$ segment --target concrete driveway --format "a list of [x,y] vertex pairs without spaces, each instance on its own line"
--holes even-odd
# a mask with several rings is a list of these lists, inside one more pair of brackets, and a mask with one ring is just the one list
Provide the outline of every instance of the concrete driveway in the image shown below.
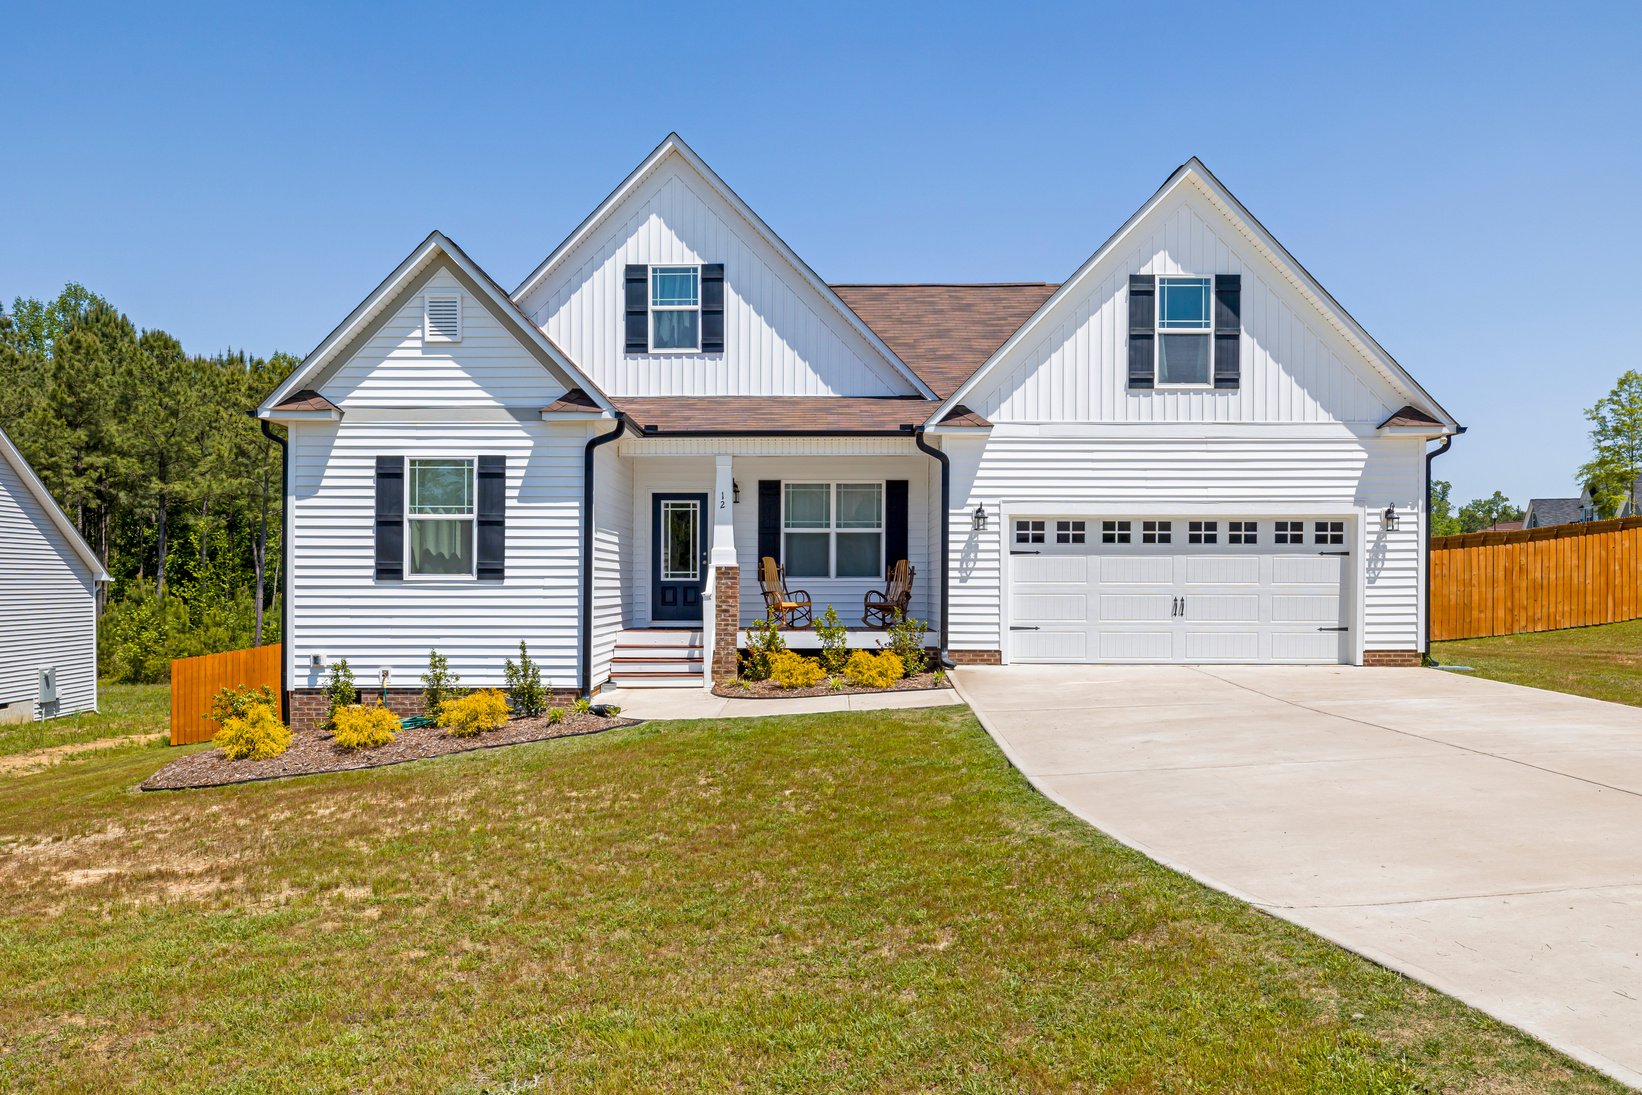
[[1642,1086],[1642,709],[1434,671],[1323,667],[1013,667],[958,670],[958,687],[1011,759],[1041,791],[1098,828],[1168,865],[1479,1007],[1634,1086]]

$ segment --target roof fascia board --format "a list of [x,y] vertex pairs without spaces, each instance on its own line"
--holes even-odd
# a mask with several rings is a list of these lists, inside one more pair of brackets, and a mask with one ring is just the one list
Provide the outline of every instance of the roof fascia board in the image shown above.
[[24,487],[34,496],[70,547],[91,570],[95,582],[106,583],[112,580],[91,548],[56,502],[46,487],[4,431],[0,429],[0,455],[13,467]]
[[1347,338],[1365,357],[1378,362],[1394,381],[1402,383],[1444,422],[1443,434],[1459,432],[1458,423],[1355,320],[1219,181],[1195,156],[1175,170],[1160,188],[1115,231],[979,368],[934,411],[927,423],[931,429],[985,378],[996,366],[1030,336],[1063,299],[1079,291],[1090,272],[1121,247],[1138,225],[1189,180],[1202,184],[1206,197],[1219,202],[1258,247],[1266,251],[1276,266],[1290,277],[1303,296],[1327,318],[1333,318]]
[[272,422],[340,421],[343,416],[341,410],[289,411],[280,411],[274,410],[258,416]]
[[676,153],[696,172],[819,294],[824,298],[857,334],[861,337],[924,398],[934,400],[938,397],[788,244],[675,132],[670,134],[549,255],[511,294],[513,301],[521,301],[538,287],[563,259],[580,246],[668,155]]

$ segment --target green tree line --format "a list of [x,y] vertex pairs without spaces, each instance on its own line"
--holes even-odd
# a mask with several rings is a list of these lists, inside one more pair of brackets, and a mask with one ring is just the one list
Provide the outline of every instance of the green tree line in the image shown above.
[[278,638],[280,511],[280,452],[247,414],[297,363],[284,353],[264,359],[233,351],[207,356],[187,354],[176,338],[158,329],[139,329],[111,303],[73,283],[53,300],[16,299],[8,313],[0,303],[0,423],[110,572],[99,630],[99,664],[103,675],[125,681],[163,681],[171,658],[238,648]]

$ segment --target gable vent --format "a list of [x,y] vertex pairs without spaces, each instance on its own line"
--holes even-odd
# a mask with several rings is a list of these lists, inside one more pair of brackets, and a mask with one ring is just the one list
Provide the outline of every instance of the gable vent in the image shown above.
[[458,295],[428,295],[425,299],[425,341],[459,341],[461,337],[461,301]]

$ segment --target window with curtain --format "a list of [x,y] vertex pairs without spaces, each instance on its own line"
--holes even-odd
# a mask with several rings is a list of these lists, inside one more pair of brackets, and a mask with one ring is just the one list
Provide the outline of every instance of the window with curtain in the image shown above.
[[785,571],[789,577],[879,578],[884,574],[883,547],[883,483],[789,483],[784,485],[783,523]]
[[700,266],[653,266],[650,272],[651,304],[651,347],[652,351],[675,350],[697,351],[700,347]]
[[429,576],[472,576],[475,572],[474,527],[475,503],[475,462],[471,459],[414,459],[409,460],[406,510],[409,574]]

